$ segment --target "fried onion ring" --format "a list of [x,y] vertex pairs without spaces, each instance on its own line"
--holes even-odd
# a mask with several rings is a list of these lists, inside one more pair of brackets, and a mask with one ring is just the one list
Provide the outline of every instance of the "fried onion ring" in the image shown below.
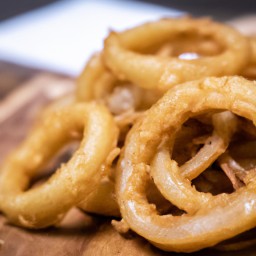
[[242,76],[243,76],[249,79],[255,80],[256,78],[256,37],[250,37],[251,51],[250,60],[249,64],[242,72]]
[[[152,23],[148,23],[120,33],[111,32],[105,42],[105,47],[103,53],[105,63],[120,80],[128,80],[144,88],[153,89],[166,90],[176,84],[209,76],[236,75],[248,64],[250,50],[249,41],[238,32],[232,28],[212,21],[208,19],[192,19],[187,17],[172,19],[163,19]],[[203,38],[211,38],[221,45],[224,50],[218,55],[189,60],[181,59],[171,56],[155,56],[151,53],[169,40],[172,41],[178,36],[184,36],[186,41],[186,35],[195,34]]]
[[116,170],[115,172],[116,167],[113,163],[114,159],[119,156],[120,150],[119,148],[114,148],[110,153],[102,167],[104,174],[105,174],[97,185],[93,192],[88,195],[83,201],[79,203],[78,207],[86,212],[107,216],[111,216],[120,217],[119,207],[116,201],[115,190],[115,176]]
[[[213,246],[222,241],[250,229],[255,226],[256,195],[255,191],[256,185],[255,172],[250,172],[245,181],[246,186],[242,187],[232,194],[222,194],[215,196],[198,192],[190,185],[189,181],[182,177],[176,162],[170,159],[170,153],[176,133],[187,119],[208,110],[229,110],[235,114],[252,120],[256,125],[256,84],[239,77],[224,77],[222,78],[207,78],[202,80],[185,83],[170,90],[147,112],[143,119],[136,123],[127,137],[125,147],[120,158],[117,179],[117,196],[122,216],[131,229],[147,239],[156,246],[164,250],[180,252],[190,252]],[[156,185],[162,194],[177,206],[186,210],[187,214],[180,216],[165,215],[159,216],[154,206],[148,203],[145,194],[145,183],[151,172],[155,172],[154,179],[158,176],[159,180]],[[195,212],[195,204],[197,209]]]
[[[59,221],[64,214],[72,207],[77,205],[89,195],[95,188],[102,176],[100,169],[109,153],[115,146],[118,134],[116,126],[112,116],[104,106],[93,103],[70,105],[48,115],[42,120],[37,125],[24,143],[7,158],[1,169],[0,184],[0,209],[8,218],[14,224],[30,228],[42,228],[54,224]],[[68,162],[62,165],[48,181],[40,186],[29,189],[30,181],[37,171],[42,166],[63,146],[70,141],[80,137],[80,133],[84,135],[79,148]]]
[[156,90],[147,90],[139,87],[133,84],[128,81],[121,81],[111,72],[107,68],[104,63],[102,59],[102,54],[98,53],[93,55],[85,67],[82,73],[77,80],[77,84],[76,97],[79,102],[82,102],[90,100],[94,100],[105,104],[110,110],[114,115],[119,115],[131,110],[141,111],[147,109],[161,97],[162,93]]
[[[237,121],[235,116],[228,111],[227,111],[216,114],[213,115],[213,119],[214,131],[212,135],[207,140],[204,146],[199,151],[195,156],[181,166],[180,169],[181,173],[186,177],[191,180],[197,177],[217,159],[221,154],[225,152],[228,146],[232,136],[236,130],[237,125]],[[204,161],[201,161],[203,157]]]
[[[99,53],[95,53],[90,59],[86,65],[83,71],[78,78],[77,81],[76,97],[78,101],[87,101],[94,100],[98,98],[98,96],[102,96],[103,95],[100,95],[103,87],[105,91],[109,91],[110,87],[112,87],[112,84],[116,82],[116,78],[107,70],[102,61],[101,54]],[[101,91],[98,94],[97,91]]]

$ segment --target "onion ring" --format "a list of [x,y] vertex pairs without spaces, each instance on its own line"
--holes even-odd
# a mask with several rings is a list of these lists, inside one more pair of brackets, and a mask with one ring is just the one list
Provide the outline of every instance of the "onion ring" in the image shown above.
[[102,61],[101,54],[99,53],[95,53],[90,59],[86,65],[83,71],[80,75],[77,80],[77,84],[76,97],[78,101],[82,101],[83,102],[97,99],[99,94],[101,94],[102,93],[97,93],[97,89],[101,91],[104,87],[104,91],[108,91],[110,86],[112,88],[112,84],[116,82],[117,79],[107,70]]
[[[14,224],[30,228],[42,228],[54,224],[59,221],[62,217],[71,207],[75,206],[94,190],[102,175],[100,169],[107,156],[116,143],[118,133],[113,119],[107,109],[103,106],[92,103],[69,106],[46,116],[35,128],[25,142],[12,154],[7,158],[2,168],[0,179],[0,209],[7,217]],[[74,154],[67,164],[61,166],[47,182],[35,188],[29,189],[29,184],[31,179],[39,168],[47,161],[64,145],[68,142],[80,136],[80,134],[84,134],[79,148]]]
[[163,94],[156,90],[149,90],[143,89],[126,81],[122,81],[118,80],[116,76],[108,70],[103,61],[100,53],[94,54],[85,67],[82,73],[77,81],[77,86],[76,95],[77,101],[82,102],[90,100],[95,100],[106,105],[114,115],[119,115],[131,110],[141,111],[147,109],[161,97]]
[[[181,173],[187,178],[191,180],[195,178],[199,175],[215,161],[221,154],[225,152],[229,144],[231,138],[235,131],[236,131],[237,123],[236,117],[228,111],[227,111],[216,114],[213,115],[213,119],[214,131],[212,135],[207,140],[205,144],[194,157],[182,165],[180,168]],[[204,161],[201,161],[203,157]]]
[[[148,23],[120,33],[111,32],[105,42],[105,47],[103,53],[105,63],[120,80],[128,80],[144,88],[151,89],[157,89],[165,91],[172,86],[183,82],[197,79],[209,76],[214,76],[233,75],[237,74],[247,65],[249,57],[250,49],[249,41],[237,31],[230,27],[205,19],[192,19],[187,17],[172,19],[163,19],[156,22]],[[191,33],[195,33],[204,38],[211,37],[223,47],[223,52],[215,56],[205,57],[192,60],[184,60],[174,57],[157,57],[151,54],[142,54],[153,49],[158,48],[163,44],[179,35],[185,35]]]
[[96,214],[107,216],[111,216],[120,217],[120,214],[119,207],[116,201],[115,192],[115,182],[111,180],[110,180],[108,176],[105,176],[107,177],[101,179],[98,185],[94,191],[82,202],[77,206],[86,212]]
[[[226,153],[224,153],[218,160],[220,166],[225,173],[227,175],[233,186],[236,190],[245,185],[243,183],[242,180],[244,180],[240,177],[246,176],[246,171],[242,168]],[[236,168],[231,168],[235,165]],[[238,168],[238,171],[237,170]],[[237,174],[238,173],[238,176]]]
[[243,76],[249,79],[255,80],[256,78],[256,37],[250,37],[249,40],[250,40],[251,48],[251,52],[249,65],[242,71],[242,76]]
[[111,216],[120,217],[119,207],[116,201],[115,190],[115,172],[116,167],[113,163],[114,159],[119,156],[120,150],[119,148],[114,148],[110,153],[102,167],[104,174],[105,174],[97,185],[93,192],[88,195],[83,201],[79,203],[78,207],[86,212],[107,216]]
[[[254,172],[248,174],[246,185],[230,195],[224,194],[214,196],[197,192],[191,187],[188,181],[179,174],[177,164],[169,158],[169,151],[164,146],[162,151],[161,143],[166,136],[174,140],[173,136],[186,120],[195,115],[212,109],[227,110],[251,120],[256,124],[256,87],[254,82],[250,82],[240,77],[224,77],[222,78],[207,78],[202,80],[185,83],[170,90],[148,111],[144,118],[134,125],[126,140],[126,144],[120,159],[117,180],[117,196],[122,216],[131,229],[147,239],[156,246],[166,251],[190,252],[211,246],[245,231],[255,226],[256,195],[255,190],[256,185]],[[161,176],[160,180],[164,181],[161,187],[157,184],[159,191],[166,194],[166,189],[170,189],[174,192],[164,196],[172,202],[188,211],[188,215],[174,216],[169,215],[159,216],[156,211],[154,205],[148,204],[145,196],[144,185],[149,173],[155,172],[150,164],[154,158],[155,171],[157,175]],[[184,208],[184,201],[178,202],[176,196],[186,199],[186,194],[191,195],[189,204]],[[194,213],[194,205],[198,202],[198,210]],[[170,187],[170,183],[177,188]],[[240,217],[238,222],[236,216]]]

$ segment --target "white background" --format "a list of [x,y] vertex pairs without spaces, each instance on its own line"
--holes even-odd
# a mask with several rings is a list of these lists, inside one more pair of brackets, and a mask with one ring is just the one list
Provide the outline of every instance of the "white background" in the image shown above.
[[181,15],[180,11],[170,9],[150,4],[133,1],[107,0],[66,0],[49,5],[45,7],[0,23],[0,59],[12,61],[25,65],[53,70],[75,75],[79,73],[92,53],[102,48],[103,40],[110,29],[116,30],[120,30],[148,21],[154,20],[163,17]]

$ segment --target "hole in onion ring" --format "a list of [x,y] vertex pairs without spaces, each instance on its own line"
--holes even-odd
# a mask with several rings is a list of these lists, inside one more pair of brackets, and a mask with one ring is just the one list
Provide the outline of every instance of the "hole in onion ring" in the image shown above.
[[183,214],[185,212],[181,210],[174,205],[170,203],[167,199],[164,198],[154,183],[153,180],[149,179],[146,185],[146,193],[147,199],[149,203],[154,205],[159,215],[162,215],[170,213],[175,216],[179,216]]
[[30,184],[25,191],[38,186],[44,182],[64,163],[69,161],[73,154],[78,148],[80,143],[75,141],[67,145],[61,149],[59,153],[57,153],[55,157],[45,166],[44,166],[40,169],[38,171],[32,179],[31,178]]
[[213,35],[206,35],[208,34],[203,35],[196,31],[192,31],[194,32],[189,32],[185,33],[185,32],[178,34],[174,37],[173,35],[158,44],[153,45],[149,45],[143,49],[137,51],[143,54],[155,54],[159,56],[169,56],[178,57],[183,54],[189,53],[194,54],[193,58],[186,58],[191,59],[209,56],[212,56],[220,54],[224,51],[225,48],[219,40],[215,39]]
[[192,183],[198,191],[206,193],[210,193],[213,195],[217,195],[223,193],[231,194],[234,190],[230,181],[227,177],[220,169],[221,168],[213,168],[211,167],[206,170],[200,175],[192,181]]

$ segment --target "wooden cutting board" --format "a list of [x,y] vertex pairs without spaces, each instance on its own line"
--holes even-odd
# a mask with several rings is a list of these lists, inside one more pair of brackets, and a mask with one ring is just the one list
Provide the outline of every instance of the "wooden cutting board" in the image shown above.
[[[72,209],[58,226],[38,231],[34,231],[18,228],[8,223],[4,216],[0,215],[0,256],[40,256],[44,255],[51,256],[61,255],[66,256],[70,255],[78,256],[82,255],[109,256],[126,256],[130,255],[135,256],[179,255],[188,255],[186,254],[167,253],[157,249],[151,245],[144,239],[133,233],[126,237],[119,235],[111,225],[111,219],[102,217],[85,214],[76,209]],[[36,116],[47,103],[62,95],[74,90],[74,79],[61,75],[54,74],[50,72],[35,70],[7,63],[0,62],[0,162],[2,162],[5,156],[18,144],[22,141],[34,121]],[[235,252],[220,252],[213,250],[204,250],[200,252],[189,254],[195,256],[223,256],[256,255],[256,247],[251,249]],[[239,20],[231,24],[241,24],[240,29],[246,33],[245,29],[249,27]],[[251,26],[250,34],[256,33],[255,26]],[[255,23],[255,17],[252,17],[247,24]]]

